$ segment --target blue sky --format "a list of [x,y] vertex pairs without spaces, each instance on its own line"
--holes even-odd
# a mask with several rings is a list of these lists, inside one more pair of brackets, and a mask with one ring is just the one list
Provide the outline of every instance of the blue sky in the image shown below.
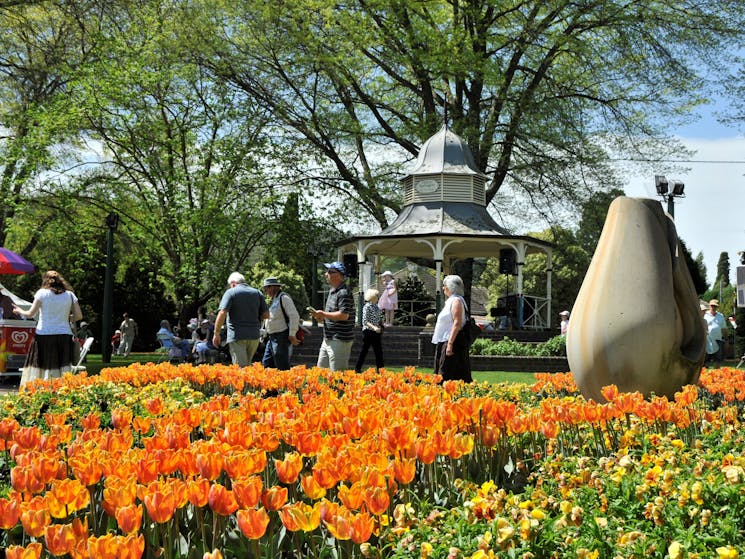
[[[662,172],[669,179],[679,179],[685,183],[685,197],[676,199],[674,211],[678,234],[686,242],[694,257],[702,250],[707,268],[707,280],[713,282],[720,253],[728,251],[732,273],[730,280],[734,282],[734,271],[739,262],[738,251],[745,251],[745,144],[745,137],[740,130],[717,123],[715,113],[725,108],[720,100],[719,105],[701,107],[698,112],[700,118],[695,122],[674,130],[673,134],[681,139],[684,145],[696,152],[686,166],[688,171],[673,174]],[[653,176],[629,176],[625,189],[627,196],[659,198],[656,193]]]

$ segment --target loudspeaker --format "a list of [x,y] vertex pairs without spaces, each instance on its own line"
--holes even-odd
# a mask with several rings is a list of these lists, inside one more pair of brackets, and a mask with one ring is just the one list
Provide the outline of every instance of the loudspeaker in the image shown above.
[[356,254],[344,254],[342,260],[346,270],[346,276],[355,279],[358,275],[358,263]]
[[516,252],[512,249],[501,249],[499,259],[499,273],[506,274],[515,275],[516,271]]

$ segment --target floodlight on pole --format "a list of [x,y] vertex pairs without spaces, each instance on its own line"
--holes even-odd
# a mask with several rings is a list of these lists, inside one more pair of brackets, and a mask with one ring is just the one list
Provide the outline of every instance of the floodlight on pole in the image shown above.
[[655,185],[657,194],[667,201],[667,211],[674,219],[674,199],[678,197],[685,197],[684,190],[685,186],[683,182],[678,180],[669,180],[663,175],[655,175]]

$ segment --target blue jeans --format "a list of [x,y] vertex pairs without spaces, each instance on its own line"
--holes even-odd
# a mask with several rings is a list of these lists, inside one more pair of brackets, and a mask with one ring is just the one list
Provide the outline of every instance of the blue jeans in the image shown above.
[[270,334],[267,335],[266,345],[262,361],[262,366],[270,368],[276,368],[280,370],[288,370],[290,367],[290,344],[288,336],[289,330]]

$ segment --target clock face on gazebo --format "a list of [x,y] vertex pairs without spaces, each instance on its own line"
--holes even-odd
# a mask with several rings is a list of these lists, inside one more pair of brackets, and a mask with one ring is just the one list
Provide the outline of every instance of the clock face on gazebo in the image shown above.
[[415,188],[418,193],[425,194],[430,194],[435,192],[439,189],[440,185],[438,181],[434,179],[419,179],[415,184]]

